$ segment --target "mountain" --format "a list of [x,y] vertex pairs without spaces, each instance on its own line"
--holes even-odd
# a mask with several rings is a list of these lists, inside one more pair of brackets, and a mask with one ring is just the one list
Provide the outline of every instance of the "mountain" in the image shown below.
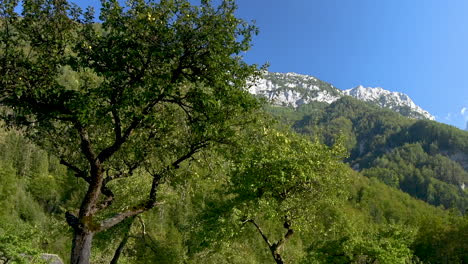
[[271,102],[276,105],[295,107],[315,101],[322,102],[331,103],[342,97],[342,92],[330,84],[311,76],[294,73],[278,73],[266,72],[264,77],[251,85],[249,92],[253,94],[265,97]]
[[361,101],[367,102],[381,107],[390,109],[410,118],[435,120],[435,118],[428,112],[415,104],[408,95],[402,93],[389,91],[379,87],[375,88],[366,88],[361,86],[343,91],[330,84],[311,76],[294,73],[278,73],[266,72],[263,78],[256,82],[250,84],[249,92],[266,98],[275,105],[294,107],[295,108],[301,105],[313,102],[323,102],[330,104],[344,96],[351,96]]
[[392,92],[379,87],[374,88],[368,87],[359,86],[352,89],[344,90],[344,94],[350,96],[354,97],[362,101],[368,102],[379,106],[384,108],[388,108],[397,112],[405,116],[418,119],[426,119],[435,120],[434,116],[433,116],[427,111],[418,106],[410,99],[408,95],[398,92]]
[[468,131],[468,120],[466,126],[465,130]]

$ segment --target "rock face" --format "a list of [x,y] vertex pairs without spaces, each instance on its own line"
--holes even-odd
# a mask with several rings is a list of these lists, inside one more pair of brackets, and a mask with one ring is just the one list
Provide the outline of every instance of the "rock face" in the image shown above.
[[379,87],[374,88],[368,87],[359,86],[353,89],[343,90],[344,94],[351,96],[363,101],[372,103],[384,108],[388,108],[408,117],[420,119],[426,119],[435,120],[434,116],[432,116],[429,112],[424,110],[413,102],[408,95],[398,92],[392,92]]
[[58,255],[52,254],[44,253],[40,255],[41,259],[43,259],[46,263],[51,264],[64,264],[64,263]]
[[352,96],[359,100],[363,101],[396,111],[405,116],[412,118],[433,120],[435,119],[431,114],[415,104],[406,94],[386,90],[379,87],[375,88],[366,88],[362,86],[347,90],[339,90],[330,84],[311,76],[294,73],[278,73],[266,72],[264,78],[255,83],[250,83],[249,93],[265,97],[273,104],[284,106],[295,107],[312,102],[323,102],[329,104],[344,96]]
[[468,120],[466,126],[465,130],[468,131]]
[[468,171],[468,153],[460,152],[455,152],[457,153],[445,154],[452,160],[458,163],[467,171]]
[[[18,255],[21,256],[23,260],[23,261],[27,261],[24,263],[37,263],[38,259],[36,258],[40,258],[40,263],[55,264],[64,264],[63,260],[57,255],[55,254],[43,253],[34,256],[22,253]],[[3,263],[1,259],[0,258],[0,263]]]
[[265,97],[272,103],[276,105],[296,107],[315,101],[330,103],[334,102],[342,96],[341,91],[329,84],[311,76],[304,75],[293,73],[275,73],[267,72],[262,79],[257,82],[250,87],[249,92],[253,94]]

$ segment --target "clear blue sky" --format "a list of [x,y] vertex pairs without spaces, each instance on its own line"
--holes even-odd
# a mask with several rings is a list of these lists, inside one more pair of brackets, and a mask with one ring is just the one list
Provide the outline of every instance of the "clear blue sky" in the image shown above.
[[261,32],[253,41],[254,46],[246,55],[246,60],[251,63],[270,62],[270,71],[279,72],[295,72],[315,76],[342,89],[349,89],[361,84],[373,87],[378,86],[388,90],[406,93],[420,106],[436,116],[437,121],[465,128],[468,117],[468,99],[468,0],[287,0],[238,0],[238,15],[247,20],[255,20]]
[[[248,21],[255,20],[261,34],[254,38],[252,49],[245,55],[247,62],[260,64],[270,62],[270,71],[279,72],[295,72],[315,76],[341,89],[349,89],[361,84],[373,87],[378,86],[388,90],[406,93],[420,106],[436,116],[437,121],[465,128],[468,116],[468,0],[285,0],[238,0],[238,16]],[[98,5],[99,1],[93,0],[76,1],[81,5]]]

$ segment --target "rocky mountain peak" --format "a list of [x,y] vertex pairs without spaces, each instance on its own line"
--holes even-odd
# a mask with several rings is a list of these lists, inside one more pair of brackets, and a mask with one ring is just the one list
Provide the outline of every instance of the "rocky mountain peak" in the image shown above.
[[312,102],[324,102],[329,104],[344,96],[351,96],[363,101],[396,111],[405,116],[413,118],[434,120],[435,118],[431,114],[415,104],[408,95],[398,92],[392,92],[379,87],[365,87],[361,85],[354,88],[342,91],[336,88],[332,85],[312,76],[293,73],[280,73],[266,72],[263,78],[254,83],[249,83],[249,92],[256,95],[266,97],[272,104],[284,106],[295,107]]
[[263,78],[254,83],[250,83],[249,93],[265,97],[272,103],[276,105],[296,107],[315,101],[330,103],[334,102],[342,96],[340,90],[334,87],[330,84],[324,82],[312,76],[305,75],[294,73],[278,73],[266,72]]
[[427,111],[423,109],[414,103],[409,96],[403,93],[397,92],[392,92],[384,89],[380,87],[364,87],[361,85],[352,89],[344,90],[343,93],[345,95],[351,96],[363,101],[372,103],[384,108],[388,108],[409,117],[416,118],[422,118],[426,119],[435,120],[435,117],[433,116]]

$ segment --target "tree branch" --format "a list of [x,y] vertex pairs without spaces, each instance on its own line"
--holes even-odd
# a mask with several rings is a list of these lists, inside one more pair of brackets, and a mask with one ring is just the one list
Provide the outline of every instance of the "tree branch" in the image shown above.
[[151,244],[147,243],[146,238],[147,236],[151,241],[151,243],[155,244],[154,240],[151,237],[151,236],[146,233],[146,228],[145,224],[143,220],[140,216],[137,216],[141,225],[142,231],[141,229],[143,241],[154,253],[157,253],[157,250],[153,248],[153,246]]
[[276,243],[275,242],[274,247],[275,251],[279,251],[290,238],[294,233],[294,231],[291,227],[291,221],[288,219],[290,218],[285,217],[285,223],[284,221],[283,227],[287,229],[287,231],[285,235]]
[[[97,231],[98,232],[105,230],[114,226],[124,220],[130,217],[135,216],[155,207],[157,198],[156,196],[158,187],[164,175],[170,170],[179,168],[180,163],[190,158],[202,148],[208,145],[208,142],[200,142],[190,148],[189,152],[188,152],[176,160],[168,166],[161,172],[157,174],[153,175],[152,185],[149,196],[148,201],[141,206],[141,205],[133,207],[132,210],[127,211],[123,212],[105,220],[101,221],[100,226]],[[105,184],[101,185],[105,187]]]
[[134,217],[129,224],[128,227],[128,229],[118,247],[115,252],[110,264],[117,264],[121,255],[121,254],[127,243],[130,236],[130,233],[132,225],[134,221]]
[[115,179],[125,177],[129,177],[133,175],[133,171],[138,167],[138,164],[133,164],[126,173],[120,172],[120,173],[113,176],[108,176],[104,179],[102,184],[101,187],[101,194],[105,195],[107,197],[102,201],[93,209],[93,213],[105,209],[110,206],[113,202],[114,198],[114,194],[111,189],[107,188],[107,183]]
[[162,91],[161,94],[154,100],[147,105],[143,110],[139,117],[135,117],[128,127],[126,128],[124,132],[120,132],[121,136],[115,140],[113,144],[107,148],[101,151],[101,153],[96,158],[102,163],[112,156],[115,152],[119,150],[122,145],[126,142],[128,138],[131,134],[138,126],[149,113],[152,108],[163,99],[165,95]]
[[274,246],[273,245],[269,240],[268,238],[258,224],[252,219],[249,219],[244,222],[249,222],[253,224],[256,228],[258,232],[259,232],[266,243],[270,249]]
[[139,208],[135,208],[134,210],[130,210],[125,212],[123,212],[105,220],[101,221],[99,227],[94,231],[99,232],[100,232],[110,228],[130,217],[132,217],[142,213],[147,210],[144,206]]
[[208,141],[204,141],[197,144],[193,146],[191,146],[190,150],[184,155],[179,158],[160,172],[161,173],[152,174],[153,178],[153,180],[149,198],[147,205],[147,207],[152,208],[156,202],[156,192],[161,180],[165,174],[169,171],[173,169],[178,169],[180,164],[181,163],[186,160],[190,158],[201,149],[208,145]]
[[137,162],[134,164],[130,165],[126,164],[128,167],[129,165],[128,171],[124,172],[122,171],[118,171],[114,174],[113,175],[109,175],[107,171],[106,173],[107,176],[104,181],[104,185],[105,185],[109,182],[116,179],[129,177],[133,176],[133,172],[139,167],[142,162]]
[[60,163],[61,164],[65,166],[71,170],[75,172],[75,176],[81,178],[82,178],[87,182],[89,183],[90,179],[87,175],[88,174],[74,165],[68,162],[63,158],[61,158]]
[[106,197],[106,198],[93,208],[92,213],[93,214],[108,207],[112,204],[114,199],[114,195],[112,191],[103,183],[100,190],[101,194],[105,195]]
[[[111,111],[114,119],[114,124],[115,140],[117,141],[121,140],[122,136],[121,120],[119,115],[116,109],[114,107]],[[115,104],[114,100],[112,100],[112,104]]]
[[85,128],[78,122],[75,122],[74,125],[80,136],[81,145],[81,149],[83,153],[92,166],[96,161],[96,155],[93,150],[91,146],[91,142],[89,138],[89,135]]
[[103,169],[102,165],[97,158],[96,154],[92,148],[88,133],[86,129],[77,121],[73,123],[80,136],[81,142],[81,148],[82,152],[88,160],[90,167],[90,177],[88,182],[89,184],[88,189],[82,201],[79,212],[79,219],[82,220],[88,217],[96,212],[97,204],[101,191],[103,180]]

